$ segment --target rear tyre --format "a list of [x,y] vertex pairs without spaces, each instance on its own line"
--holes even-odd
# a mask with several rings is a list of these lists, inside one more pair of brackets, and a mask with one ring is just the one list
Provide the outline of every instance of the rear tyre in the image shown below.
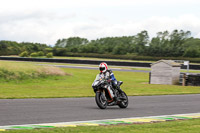
[[107,100],[103,92],[96,92],[96,94],[95,99],[96,103],[100,109],[106,109],[107,107]]
[[123,99],[124,100],[120,101],[121,102],[117,105],[121,108],[127,108],[128,104],[128,98],[125,92],[122,91],[121,94],[120,94]]

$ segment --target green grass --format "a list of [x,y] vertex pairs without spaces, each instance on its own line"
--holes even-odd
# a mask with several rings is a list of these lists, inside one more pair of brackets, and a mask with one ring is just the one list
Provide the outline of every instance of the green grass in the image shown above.
[[24,130],[15,130],[5,131],[5,133],[49,133],[66,133],[70,132],[75,133],[103,133],[101,132],[108,133],[131,133],[129,132],[138,133],[199,133],[200,125],[200,119],[191,119],[193,120],[188,120],[172,121],[156,123],[142,124],[122,125],[105,126],[91,127],[93,126],[87,127],[82,126],[78,127],[74,127],[58,128],[44,129]]
[[[34,78],[33,79],[13,80],[5,81],[0,79],[0,99],[11,98],[42,98],[75,97],[88,97],[95,96],[91,85],[95,78],[97,73],[99,73],[99,70],[78,69],[66,68],[61,69],[69,75],[61,76],[50,76]],[[126,72],[114,71],[117,80],[125,81],[121,88],[130,96],[143,95],[158,95],[181,94],[195,94],[200,93],[200,87],[188,86],[166,85],[158,85],[148,84],[149,78],[149,73]],[[21,66],[25,67],[26,66],[31,67],[31,64],[34,68],[35,63],[21,62],[16,62],[18,63],[13,62],[13,65]]]
[[0,61],[0,81],[20,80],[31,79],[33,79],[37,78],[50,76],[55,75],[64,75],[67,74],[60,69],[55,67],[46,66],[42,66],[34,65],[28,62],[16,62]]
[[[75,66],[90,67],[98,67],[98,65],[93,65],[83,64],[79,64],[65,63],[46,63],[42,62],[38,64],[49,65],[60,65],[71,66]],[[111,69],[115,68],[119,69],[123,69],[136,70],[140,70],[151,71],[151,68],[143,67],[135,67],[121,66],[117,66],[109,65],[110,70]],[[189,73],[200,73],[200,70],[189,70]],[[182,72],[186,73],[187,71],[188,70],[181,69],[180,73],[181,72]]]

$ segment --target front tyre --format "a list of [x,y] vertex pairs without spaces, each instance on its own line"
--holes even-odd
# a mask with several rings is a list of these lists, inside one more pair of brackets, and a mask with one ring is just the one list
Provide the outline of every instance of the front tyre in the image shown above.
[[96,94],[95,99],[96,103],[100,109],[106,109],[107,105],[107,100],[103,92],[96,92]]
[[127,108],[128,104],[128,98],[125,92],[123,92],[120,94],[123,99],[124,100],[120,101],[121,102],[117,105],[121,108]]

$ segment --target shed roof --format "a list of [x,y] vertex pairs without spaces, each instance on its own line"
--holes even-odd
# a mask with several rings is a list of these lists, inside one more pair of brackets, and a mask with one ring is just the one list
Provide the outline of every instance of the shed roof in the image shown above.
[[176,61],[170,60],[160,60],[156,62],[151,64],[151,66],[157,64],[161,62],[165,63],[173,67],[177,67],[181,66],[181,64],[174,62]]

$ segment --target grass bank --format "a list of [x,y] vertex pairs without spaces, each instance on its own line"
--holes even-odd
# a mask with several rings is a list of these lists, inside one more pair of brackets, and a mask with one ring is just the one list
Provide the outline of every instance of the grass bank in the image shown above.
[[58,76],[62,76],[66,75],[66,73],[60,69],[55,67],[45,66],[40,66],[31,64],[33,63],[25,62],[16,62],[0,61],[0,79],[1,83],[3,81],[8,82],[14,80],[21,80],[34,79],[43,77],[44,78],[48,76],[56,75]]
[[103,133],[101,132],[108,133],[128,133],[132,132],[137,133],[199,133],[200,125],[200,119],[194,119],[192,120],[188,120],[172,121],[157,123],[142,124],[124,125],[103,126],[93,127],[95,126],[86,127],[82,126],[78,127],[72,127],[60,128],[44,129],[24,130],[13,130],[7,131],[4,133],[28,133],[26,132],[33,133],[69,133],[81,133]]

